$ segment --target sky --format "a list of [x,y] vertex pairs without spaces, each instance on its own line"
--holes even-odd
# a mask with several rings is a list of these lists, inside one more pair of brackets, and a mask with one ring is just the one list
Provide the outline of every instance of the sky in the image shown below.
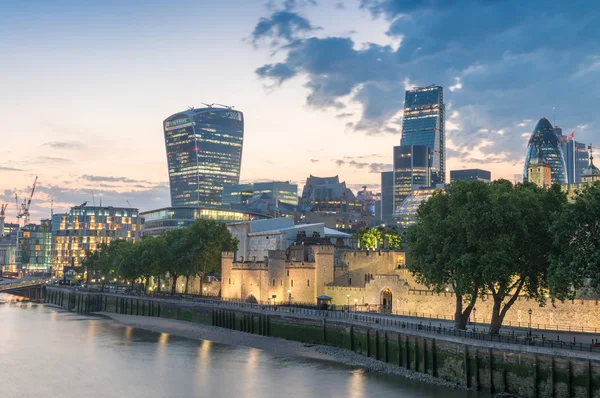
[[482,168],[492,171],[492,177],[512,179],[522,172],[527,140],[538,119],[545,116],[584,143],[598,142],[600,88],[600,5],[590,1],[534,0],[257,0],[107,0],[87,3],[76,0],[0,0],[0,202],[8,203],[7,220],[15,220],[15,188],[20,199],[28,195],[36,175],[39,179],[31,209],[33,221],[49,217],[52,201],[55,214],[82,203],[137,207],[146,210],[169,206],[168,178],[162,123],[171,114],[207,103],[228,104],[245,113],[245,129],[241,182],[283,180],[303,184],[307,176],[338,176],[355,190],[364,185],[378,191],[381,171],[391,170],[393,146],[399,145],[404,91],[415,86],[443,85],[446,108],[447,169]]

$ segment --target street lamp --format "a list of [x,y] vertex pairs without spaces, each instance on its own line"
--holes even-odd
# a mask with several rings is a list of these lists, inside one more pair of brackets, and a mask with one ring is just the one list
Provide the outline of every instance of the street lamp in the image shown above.
[[205,287],[203,289],[205,297],[207,294],[207,288]]
[[347,294],[347,309],[349,313],[349,302],[350,296],[351,295]]
[[476,309],[477,308],[473,307],[473,323],[476,323]]
[[532,326],[531,322],[532,318],[532,314],[533,312],[531,308],[528,310],[529,318],[529,333],[530,339],[532,336]]

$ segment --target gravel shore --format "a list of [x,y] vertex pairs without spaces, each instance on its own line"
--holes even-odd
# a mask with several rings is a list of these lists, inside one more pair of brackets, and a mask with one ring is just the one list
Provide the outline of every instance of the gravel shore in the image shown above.
[[121,324],[132,327],[160,333],[166,333],[186,338],[208,340],[218,343],[256,348],[282,355],[299,356],[342,363],[347,365],[360,367],[370,371],[396,375],[436,385],[458,390],[470,390],[463,387],[434,377],[430,375],[416,372],[376,360],[348,350],[322,345],[311,345],[293,341],[256,335],[233,330],[165,318],[147,317],[100,312],[98,314],[109,318]]

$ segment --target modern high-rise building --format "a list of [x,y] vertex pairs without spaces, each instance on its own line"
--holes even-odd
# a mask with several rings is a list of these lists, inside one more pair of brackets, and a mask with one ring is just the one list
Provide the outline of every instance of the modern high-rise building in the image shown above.
[[259,182],[244,184],[237,184],[225,185],[223,188],[223,197],[222,201],[223,205],[247,203],[249,199],[262,194],[267,194],[276,201],[293,205],[298,205],[298,186],[289,182],[272,181],[270,182]]
[[206,108],[191,109],[170,116],[163,122],[169,174],[171,206],[222,206],[222,192],[224,185],[239,184],[242,155],[244,124],[243,113],[227,107],[218,107],[210,106]]
[[429,162],[431,173],[431,185],[444,184],[446,175],[445,142],[445,108],[443,100],[443,90],[441,86],[432,85],[427,87],[421,87],[406,91],[404,109],[401,141],[400,146],[416,145],[429,147],[431,155]]
[[561,127],[555,126],[554,130],[560,142],[565,162],[567,177],[567,181],[569,185],[580,184],[583,171],[588,165],[589,161],[589,155],[585,143],[576,142],[574,139],[574,133],[568,136],[563,135]]
[[404,199],[414,190],[423,187],[429,187],[431,184],[431,178],[429,164],[431,154],[428,146],[417,145],[394,146],[394,157],[393,161],[394,173],[394,211],[398,208]]
[[41,220],[40,224],[30,224],[24,227],[20,230],[18,251],[18,265],[21,270],[25,270],[32,273],[39,272],[46,272],[51,269],[52,249],[51,220]]
[[137,209],[132,208],[88,206],[84,204],[70,209],[69,213],[59,214],[54,214],[52,218],[52,262],[53,270],[60,277],[65,267],[76,267],[81,266],[81,261],[85,256],[86,250],[96,251],[102,243],[109,244],[112,240],[123,239],[135,242],[140,239],[142,231],[141,222]]
[[486,170],[478,169],[464,169],[460,170],[450,170],[450,182],[461,180],[466,181],[480,181],[491,182],[491,172]]
[[381,172],[381,221],[386,222],[391,221],[393,216],[394,208],[394,171]]
[[545,160],[549,165],[551,169],[551,182],[561,185],[566,185],[568,181],[565,162],[563,153],[562,146],[553,126],[546,118],[541,118],[536,125],[529,140],[527,152],[524,167],[524,180],[528,182],[528,168],[530,163],[533,158],[538,157]]

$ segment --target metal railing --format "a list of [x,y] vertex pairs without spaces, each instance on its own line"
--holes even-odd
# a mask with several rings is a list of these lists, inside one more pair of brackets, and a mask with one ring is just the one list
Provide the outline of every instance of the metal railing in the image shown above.
[[9,279],[0,281],[0,292],[13,290],[23,288],[44,285],[48,282],[48,278],[32,277],[17,279]]

